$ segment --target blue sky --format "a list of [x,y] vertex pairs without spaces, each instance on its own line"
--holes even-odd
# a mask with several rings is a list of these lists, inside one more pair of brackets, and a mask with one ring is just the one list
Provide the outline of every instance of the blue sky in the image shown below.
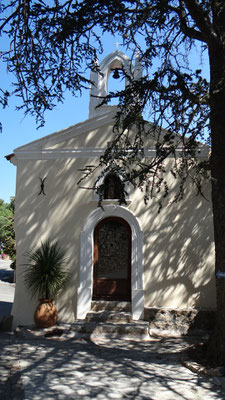
[[35,120],[35,118],[28,116],[24,118],[23,112],[15,111],[15,100],[10,102],[10,106],[6,109],[0,111],[0,120],[2,124],[2,133],[0,133],[0,167],[1,175],[0,198],[7,202],[10,200],[10,197],[15,195],[16,175],[16,167],[6,160],[4,156],[10,154],[16,148],[39,138],[77,123],[88,118],[88,98],[89,94],[87,89],[83,94],[81,98],[75,98],[68,94],[67,95],[64,104],[59,104],[53,111],[46,113],[46,122],[44,127],[37,130]]
[[[1,176],[0,193],[0,198],[7,202],[10,202],[10,197],[15,195],[16,179],[16,167],[6,160],[5,156],[12,153],[14,149],[18,147],[47,135],[68,127],[84,120],[88,118],[89,95],[89,91],[85,90],[81,97],[73,97],[68,91],[65,97],[65,102],[59,105],[52,111],[46,112],[45,126],[37,130],[37,126],[35,122],[35,118],[30,116],[24,117],[23,111],[15,111],[16,101],[15,97],[10,99],[9,106],[5,110],[0,109],[0,121],[2,124],[2,133],[0,133],[0,172]],[[98,57],[100,62],[108,54],[116,49],[115,43],[121,40],[107,35],[104,40],[104,53]],[[11,74],[5,71],[5,67],[0,61],[0,87],[6,87],[5,83],[11,82],[12,78]],[[193,63],[195,68],[198,68],[199,59],[193,56]],[[208,75],[208,65],[206,61],[202,66],[206,75]],[[0,50],[4,49],[3,36],[0,41]],[[123,47],[119,45],[119,50],[127,53]]]

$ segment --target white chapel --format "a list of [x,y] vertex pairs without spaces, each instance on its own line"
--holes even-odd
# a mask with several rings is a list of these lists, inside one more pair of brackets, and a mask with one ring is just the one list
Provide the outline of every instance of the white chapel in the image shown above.
[[[120,178],[115,176],[105,176],[106,186],[113,182],[115,188],[106,193],[103,200],[102,207],[98,206],[98,195],[95,191],[82,189],[77,184],[81,176],[81,171],[85,166],[96,164],[113,135],[114,118],[117,106],[104,105],[97,107],[108,92],[108,81],[111,73],[122,68],[129,74],[131,70],[136,79],[142,77],[142,69],[139,59],[133,64],[126,55],[117,49],[106,57],[99,65],[99,71],[91,72],[90,79],[93,83],[90,88],[89,119],[15,149],[9,160],[17,167],[15,214],[15,227],[17,246],[17,258],[15,300],[12,311],[14,328],[18,325],[31,325],[38,299],[31,299],[24,285],[23,274],[23,266],[26,262],[25,252],[36,247],[46,240],[57,240],[67,253],[70,279],[66,289],[56,300],[59,317],[59,322],[68,323],[84,319],[89,311],[93,300],[123,301],[130,302],[133,320],[145,319],[151,309],[176,310],[206,310],[215,308],[214,253],[214,243],[211,204],[201,197],[194,194],[192,184],[184,200],[175,205],[166,206],[158,213],[158,203],[153,199],[145,206],[140,190],[128,187],[126,205],[119,205],[116,186]],[[153,138],[146,152],[146,157],[151,157],[155,149]],[[199,157],[205,157],[208,150],[202,146],[199,152]],[[87,186],[92,186],[97,176],[88,177]],[[210,199],[210,189],[206,184],[206,190]]]

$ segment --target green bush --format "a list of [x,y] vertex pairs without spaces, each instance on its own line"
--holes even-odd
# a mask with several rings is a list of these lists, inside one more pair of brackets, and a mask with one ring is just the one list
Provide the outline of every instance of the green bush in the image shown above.
[[34,250],[28,251],[25,254],[28,261],[25,265],[24,263],[25,269],[23,273],[25,285],[27,289],[31,292],[31,296],[33,297],[37,295],[41,298],[49,299],[57,296],[58,292],[64,288],[69,278],[68,270],[65,266],[66,260],[65,255],[65,251],[61,249],[57,241],[51,244],[48,239],[47,241],[41,244],[41,246]]

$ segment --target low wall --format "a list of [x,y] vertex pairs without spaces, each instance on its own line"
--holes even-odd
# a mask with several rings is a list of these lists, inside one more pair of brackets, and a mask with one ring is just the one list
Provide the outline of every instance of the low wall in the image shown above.
[[196,310],[198,309],[179,309],[149,308],[145,308],[144,313],[144,320],[149,321],[150,323],[150,329],[155,330],[161,332],[166,331],[175,332],[179,334],[197,333],[199,331],[211,331],[215,325],[215,321],[216,311],[212,309],[208,310],[204,309]]

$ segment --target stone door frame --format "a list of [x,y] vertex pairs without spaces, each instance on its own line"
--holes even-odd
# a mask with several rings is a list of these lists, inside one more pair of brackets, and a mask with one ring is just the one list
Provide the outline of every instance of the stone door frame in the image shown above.
[[104,205],[104,209],[98,208],[91,212],[88,216],[81,232],[80,245],[80,284],[77,291],[77,319],[84,319],[91,308],[93,285],[93,267],[94,245],[94,230],[97,224],[102,220],[108,217],[119,217],[125,220],[130,225],[131,231],[131,240],[132,244],[131,257],[131,292],[132,314],[134,321],[143,318],[144,310],[144,240],[144,236],[137,218],[132,212],[123,206],[115,205]]

